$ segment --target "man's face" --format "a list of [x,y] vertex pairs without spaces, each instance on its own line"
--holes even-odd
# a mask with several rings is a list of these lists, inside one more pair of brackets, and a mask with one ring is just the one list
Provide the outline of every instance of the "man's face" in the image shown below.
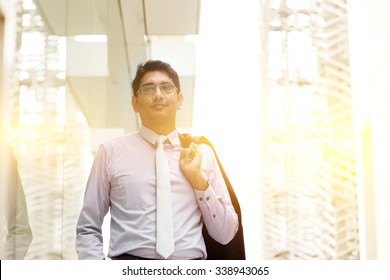
[[[149,128],[152,128],[156,126],[162,126],[175,127],[176,115],[176,111],[182,104],[183,100],[183,96],[175,90],[174,92],[169,94],[162,92],[160,88],[156,87],[154,92],[148,94],[144,94],[140,92],[132,98],[132,104],[135,112],[139,113],[143,125]],[[174,85],[172,80],[165,72],[157,71],[152,71],[146,73],[141,80],[140,87],[148,85],[153,85],[158,86],[166,84]]]

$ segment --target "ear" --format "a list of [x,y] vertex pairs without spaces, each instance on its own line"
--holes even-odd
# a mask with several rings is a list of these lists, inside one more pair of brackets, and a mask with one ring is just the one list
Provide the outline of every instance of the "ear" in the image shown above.
[[182,107],[184,97],[182,93],[181,92],[178,94],[178,98],[177,109],[181,109]]
[[138,99],[137,97],[133,95],[132,98],[132,103],[133,109],[135,113],[138,113]]

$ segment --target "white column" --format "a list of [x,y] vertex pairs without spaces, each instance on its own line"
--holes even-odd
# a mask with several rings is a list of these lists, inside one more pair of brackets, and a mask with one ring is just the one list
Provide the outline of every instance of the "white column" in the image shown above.
[[261,81],[259,52],[260,48],[259,14],[260,10],[258,1],[203,1],[201,7],[200,31],[197,46],[196,80],[194,102],[193,135],[204,135],[213,143],[240,202],[242,213],[247,259],[262,259],[261,230],[260,161],[260,93]]
[[356,0],[348,2],[349,12],[350,56],[351,76],[351,83],[356,129],[357,145],[358,179],[360,216],[359,217],[360,225],[361,259],[390,259],[390,181],[389,173],[390,159],[390,113],[390,31],[390,19],[387,14],[390,9],[390,2],[385,0],[375,0],[371,1]]

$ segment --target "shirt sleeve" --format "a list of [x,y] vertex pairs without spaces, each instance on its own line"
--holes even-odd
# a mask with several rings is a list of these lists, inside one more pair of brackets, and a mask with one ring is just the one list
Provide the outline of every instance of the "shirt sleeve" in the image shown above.
[[77,224],[76,231],[76,249],[79,259],[105,259],[103,248],[102,225],[104,218],[108,211],[110,206],[110,200],[109,196],[110,190],[110,185],[108,179],[107,170],[108,160],[106,151],[103,145],[101,145],[98,151],[94,161],[86,187],[83,204]]
[[234,209],[224,180],[213,152],[209,146],[205,145],[200,145],[199,149],[202,154],[202,163],[201,170],[203,175],[208,182],[209,186],[205,191],[194,190],[200,210],[201,210],[203,220],[209,234],[213,239],[222,244],[227,244],[233,239],[238,229],[238,217]]

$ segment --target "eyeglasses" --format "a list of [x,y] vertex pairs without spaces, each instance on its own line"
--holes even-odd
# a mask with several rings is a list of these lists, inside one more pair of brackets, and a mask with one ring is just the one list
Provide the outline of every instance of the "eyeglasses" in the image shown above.
[[140,93],[143,95],[148,95],[153,94],[156,92],[157,88],[158,87],[163,94],[171,94],[175,92],[177,92],[177,88],[173,85],[169,83],[165,84],[157,85],[152,84],[150,85],[145,85],[141,86],[137,92],[137,94]]

